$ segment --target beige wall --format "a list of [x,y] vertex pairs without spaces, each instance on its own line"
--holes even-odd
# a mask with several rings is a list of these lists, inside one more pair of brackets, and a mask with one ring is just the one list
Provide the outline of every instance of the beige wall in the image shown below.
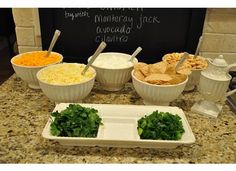
[[223,54],[228,63],[236,63],[236,8],[234,9],[227,8],[225,9],[208,9],[206,15],[203,31],[203,43],[200,49],[200,53],[202,56],[209,57],[213,58],[218,56],[219,54]]
[[15,27],[16,33],[17,41],[19,53],[23,53],[25,52],[37,50],[41,50],[42,49],[41,38],[40,26],[38,10],[37,8],[23,8],[17,9],[19,8],[14,8],[13,11],[14,23],[15,21],[16,29]]
[[[207,57],[215,57],[219,55],[219,54],[223,54],[226,59],[228,63],[236,62],[236,9],[231,9],[208,9],[206,15],[203,31],[203,43],[200,49],[200,55]],[[13,11],[14,20],[16,25],[17,41],[20,54],[21,53],[29,51],[38,50],[42,50],[40,28],[39,19],[38,8],[32,9],[33,8],[24,9],[20,9],[14,8]]]

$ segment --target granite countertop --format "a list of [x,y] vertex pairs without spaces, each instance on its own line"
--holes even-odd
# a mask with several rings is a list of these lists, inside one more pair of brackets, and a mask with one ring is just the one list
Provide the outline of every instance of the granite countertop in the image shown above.
[[[175,149],[167,150],[153,149],[102,147],[72,147],[62,146],[56,142],[45,139],[41,136],[42,131],[48,119],[50,113],[54,107],[54,103],[50,101],[40,90],[34,90],[27,87],[27,85],[14,75],[10,79],[0,86],[0,163],[236,163],[236,115],[232,112],[226,103],[223,107],[223,111],[219,115],[217,119],[213,118],[209,118],[189,111],[195,101],[202,98],[197,91],[184,93],[178,99],[171,103],[171,105],[180,107],[184,110],[189,123],[196,138],[195,144],[188,146],[180,146]],[[127,83],[124,89],[118,92],[112,93],[102,91],[97,82],[92,91],[84,101],[86,103],[93,103],[134,104],[138,105],[143,104],[141,99],[135,92],[131,83]]]

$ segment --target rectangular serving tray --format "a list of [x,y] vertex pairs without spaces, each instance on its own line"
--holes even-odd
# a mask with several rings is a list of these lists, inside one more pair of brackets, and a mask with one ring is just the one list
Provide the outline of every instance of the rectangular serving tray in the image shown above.
[[[49,119],[42,133],[42,136],[47,139],[58,141],[61,145],[80,146],[99,146],[114,147],[133,148],[137,147],[144,148],[174,148],[180,145],[187,145],[191,144],[195,142],[195,138],[193,133],[184,114],[183,110],[177,107],[161,106],[155,106],[133,105],[125,105],[103,104],[88,104],[78,103],[84,107],[91,107],[97,109],[99,115],[102,119],[103,125],[99,127],[97,138],[68,137],[60,137],[54,136],[50,134],[50,128],[51,120]],[[142,140],[139,136],[137,130],[137,121],[142,117],[151,113],[156,110],[170,113],[179,115],[181,117],[183,125],[185,132],[180,140]],[[61,111],[65,109],[70,103],[61,103],[56,105],[54,111]]]

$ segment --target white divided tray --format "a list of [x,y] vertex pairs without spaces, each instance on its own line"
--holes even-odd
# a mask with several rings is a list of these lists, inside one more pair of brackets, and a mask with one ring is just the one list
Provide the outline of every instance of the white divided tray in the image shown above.
[[[47,139],[58,141],[61,145],[80,146],[97,146],[118,147],[122,147],[133,148],[137,147],[146,148],[174,148],[180,145],[185,144],[191,144],[195,142],[195,138],[190,127],[183,111],[183,110],[177,107],[157,106],[131,105],[121,105],[99,104],[84,104],[80,103],[81,106],[86,107],[91,107],[97,109],[99,115],[102,119],[103,125],[99,127],[97,138],[68,137],[57,137],[50,134],[50,126],[51,120],[49,120],[44,129],[42,133],[42,136]],[[180,140],[142,140],[139,136],[137,130],[137,121],[142,117],[151,113],[156,110],[165,112],[169,112],[173,114],[177,114],[181,117],[183,125],[185,132]],[[70,103],[61,103],[55,106],[54,111],[60,111],[65,109]]]

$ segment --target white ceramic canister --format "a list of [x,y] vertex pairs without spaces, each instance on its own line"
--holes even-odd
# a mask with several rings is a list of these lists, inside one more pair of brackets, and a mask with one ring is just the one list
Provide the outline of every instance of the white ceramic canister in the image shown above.
[[224,59],[222,55],[218,56],[220,57],[213,59],[215,60],[209,59],[209,65],[207,69],[201,72],[200,82],[199,85],[199,89],[200,93],[204,96],[205,100],[207,100],[215,102],[219,101],[223,98],[235,92],[234,90],[227,93],[228,87],[231,79],[232,79],[231,75],[228,73],[230,69],[236,66],[236,64],[234,64],[228,65],[226,61]]

